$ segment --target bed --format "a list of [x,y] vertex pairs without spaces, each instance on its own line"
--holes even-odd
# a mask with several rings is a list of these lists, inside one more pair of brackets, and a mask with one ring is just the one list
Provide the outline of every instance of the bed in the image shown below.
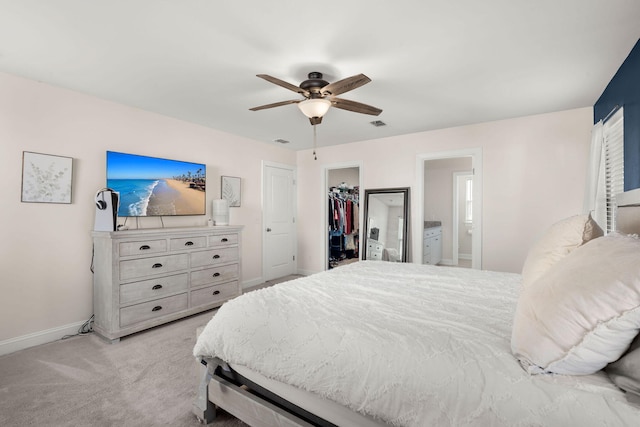
[[[625,235],[600,237],[594,230],[584,231],[589,218],[580,216],[567,221],[536,246],[528,258],[522,275],[416,264],[363,261],[252,292],[225,303],[201,332],[193,352],[200,364],[198,396],[192,410],[204,423],[214,420],[217,406],[253,426],[537,426],[640,426],[640,405],[635,400],[633,377],[626,375],[622,366],[621,381],[614,382],[613,368],[627,358],[640,326],[640,240]],[[575,276],[575,265],[584,257],[588,262],[579,285],[598,275],[589,271],[593,254],[609,250],[598,245],[615,244],[613,269],[627,268],[628,288],[613,290],[624,296],[624,309],[612,317],[613,324],[598,317],[597,313],[609,314],[598,296],[594,310],[572,309],[580,314],[578,321],[564,312],[571,303],[584,304],[585,298],[570,290],[561,304],[532,304],[538,298],[558,291],[557,282]],[[549,314],[561,338],[554,336],[542,319]],[[594,324],[581,335],[574,329],[590,321]],[[629,227],[635,227],[640,214],[634,211]],[[567,234],[578,236],[573,243]]]

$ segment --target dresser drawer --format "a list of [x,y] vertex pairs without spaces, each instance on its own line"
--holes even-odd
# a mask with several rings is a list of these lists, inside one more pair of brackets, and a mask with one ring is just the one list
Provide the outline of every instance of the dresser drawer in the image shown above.
[[442,228],[438,226],[439,227],[434,227],[428,228],[423,230],[423,236],[424,238],[428,238],[440,235],[442,232]]
[[383,245],[378,243],[368,243],[367,246],[370,250],[375,251],[382,251],[383,247]]
[[174,238],[170,239],[170,247],[171,251],[181,250],[186,249],[190,249],[205,248],[207,245],[207,240],[206,236],[195,236],[197,237],[181,238]]
[[170,294],[174,294],[188,289],[188,273],[183,273],[178,275],[168,276],[120,285],[120,305],[126,305],[136,301],[143,301],[160,298]]
[[160,317],[187,309],[188,305],[188,295],[185,293],[179,295],[168,297],[131,306],[120,309],[120,327],[124,327],[148,320]]
[[119,245],[119,254],[121,257],[135,255],[142,255],[166,252],[167,250],[167,241],[164,239],[160,239],[156,240],[127,242],[121,242]]
[[238,281],[208,287],[196,290],[191,292],[191,307],[196,306],[214,303],[217,302],[225,301],[238,295],[239,294],[238,285]]
[[212,247],[219,246],[234,245],[238,245],[238,234],[227,234],[225,235],[221,235],[209,236],[209,246]]
[[239,269],[238,268],[238,264],[229,265],[204,269],[205,270],[192,271],[191,276],[191,288],[209,284],[221,283],[238,278]]
[[222,264],[237,261],[238,259],[238,247],[233,247],[231,248],[224,248],[195,252],[191,253],[191,267],[198,267]]
[[148,276],[150,275],[167,273],[187,269],[189,264],[189,254],[179,254],[175,255],[171,255],[131,260],[120,261],[119,265],[120,271],[120,279],[125,280]]

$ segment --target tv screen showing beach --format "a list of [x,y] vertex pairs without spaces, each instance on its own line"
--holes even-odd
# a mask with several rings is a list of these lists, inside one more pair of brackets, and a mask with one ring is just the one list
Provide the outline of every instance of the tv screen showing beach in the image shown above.
[[194,215],[204,215],[206,211],[206,165],[195,163],[107,151],[107,187],[119,193],[120,197],[120,205],[117,216],[124,217]]

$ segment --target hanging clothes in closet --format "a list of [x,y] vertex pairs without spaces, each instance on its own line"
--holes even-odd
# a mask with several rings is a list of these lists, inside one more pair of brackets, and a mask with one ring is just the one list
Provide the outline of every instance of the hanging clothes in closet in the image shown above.
[[345,185],[329,188],[328,218],[329,232],[329,264],[330,268],[337,266],[342,261],[349,259],[359,258],[358,248],[359,246],[359,188]]

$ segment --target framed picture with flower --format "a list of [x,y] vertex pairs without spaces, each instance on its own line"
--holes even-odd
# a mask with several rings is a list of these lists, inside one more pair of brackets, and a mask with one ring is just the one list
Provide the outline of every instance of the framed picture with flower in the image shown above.
[[23,156],[21,202],[46,203],[55,203],[70,204],[72,201],[72,188],[73,158],[60,156],[24,151]]

